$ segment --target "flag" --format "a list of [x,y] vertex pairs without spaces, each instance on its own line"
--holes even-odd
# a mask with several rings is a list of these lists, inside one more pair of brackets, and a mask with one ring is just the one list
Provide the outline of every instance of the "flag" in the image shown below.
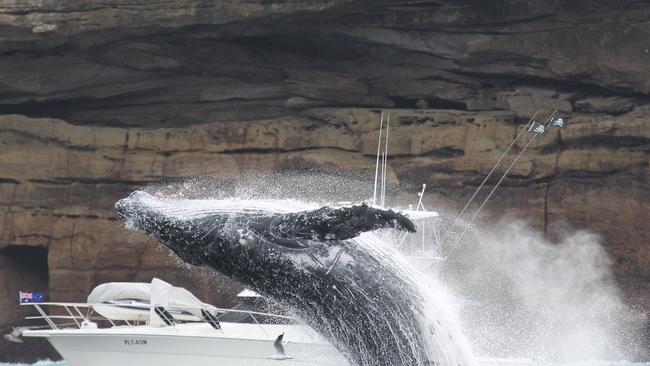
[[42,302],[45,300],[45,296],[41,293],[37,292],[27,292],[19,291],[19,299],[20,303],[35,303]]
[[555,117],[552,121],[551,123],[551,127],[562,128],[564,128],[568,123],[568,119],[564,117]]
[[546,128],[541,122],[534,120],[530,128],[529,129],[530,132],[533,132],[544,135],[546,134],[547,130]]

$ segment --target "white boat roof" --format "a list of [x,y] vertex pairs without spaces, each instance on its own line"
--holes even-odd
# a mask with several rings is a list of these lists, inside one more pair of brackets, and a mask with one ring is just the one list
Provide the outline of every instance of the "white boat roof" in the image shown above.
[[[200,318],[200,309],[204,308],[211,309],[216,309],[214,306],[204,303],[189,291],[183,288],[173,286],[157,278],[153,278],[151,283],[110,282],[99,285],[92,290],[87,299],[88,304],[100,304],[122,300],[135,300],[162,306],[168,306],[173,308],[184,309]],[[110,314],[106,313],[101,315],[116,320],[120,320],[123,316],[120,312],[120,308],[114,308]],[[96,307],[95,310],[102,313],[102,307]]]
[[424,219],[431,218],[435,218],[440,217],[438,213],[434,211],[409,210],[396,210],[399,212],[405,215],[411,219],[414,220]]
[[97,285],[87,297],[87,303],[102,303],[110,301],[129,299],[136,300],[140,300],[149,302],[151,297],[151,287],[150,283],[120,282],[111,282]]
[[245,289],[243,290],[237,294],[237,297],[242,298],[257,298],[262,296],[253,291],[248,289]]

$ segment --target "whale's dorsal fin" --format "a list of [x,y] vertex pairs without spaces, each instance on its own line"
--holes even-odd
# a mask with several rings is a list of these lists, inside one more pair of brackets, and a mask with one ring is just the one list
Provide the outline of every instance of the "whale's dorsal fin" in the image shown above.
[[286,354],[284,349],[283,342],[284,333],[281,333],[276,339],[274,343],[274,347],[276,351],[276,352],[273,356],[269,357],[270,359],[282,361],[283,360],[288,360],[293,358],[293,356],[290,356]]
[[284,240],[308,239],[323,241],[335,241],[353,238],[364,232],[370,231],[382,228],[392,228],[412,232],[416,231],[414,223],[409,218],[395,211],[376,208],[363,204],[357,206],[334,208],[326,206],[316,210],[284,214],[273,217],[268,224],[267,230],[261,230],[265,236],[271,238],[276,242]]
[[286,355],[284,349],[284,347],[282,343],[283,341],[284,333],[281,333],[276,339],[274,343],[274,347],[277,355],[284,356]]

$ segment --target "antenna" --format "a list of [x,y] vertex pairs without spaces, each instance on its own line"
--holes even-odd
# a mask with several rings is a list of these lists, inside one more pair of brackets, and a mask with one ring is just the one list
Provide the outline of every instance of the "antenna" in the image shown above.
[[374,181],[373,198],[373,205],[376,205],[377,193],[377,184],[379,168],[379,164],[381,145],[381,139],[383,124],[383,119],[384,113],[382,112],[381,111],[380,124],[377,153],[376,162],[375,177]]
[[[422,207],[422,211],[426,211],[422,203],[423,198],[426,187],[426,184],[422,184],[422,191],[418,193],[419,197],[418,203],[416,207],[416,211],[419,211],[420,207]],[[425,230],[426,224],[425,226],[425,221],[423,218],[421,228],[420,230],[422,234],[421,236],[422,240],[421,245],[421,249],[423,253],[426,249],[426,243]]]
[[419,198],[419,200],[415,210],[418,211],[419,211],[420,207],[421,207],[423,211],[426,211],[422,203],[423,198],[426,187],[426,184],[423,184],[422,187],[422,191],[418,194]]

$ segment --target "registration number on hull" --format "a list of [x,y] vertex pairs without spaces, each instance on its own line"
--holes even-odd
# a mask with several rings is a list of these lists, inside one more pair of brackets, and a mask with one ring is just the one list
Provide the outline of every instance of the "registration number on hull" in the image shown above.
[[125,346],[142,346],[147,345],[147,340],[143,339],[124,339],[123,341]]

